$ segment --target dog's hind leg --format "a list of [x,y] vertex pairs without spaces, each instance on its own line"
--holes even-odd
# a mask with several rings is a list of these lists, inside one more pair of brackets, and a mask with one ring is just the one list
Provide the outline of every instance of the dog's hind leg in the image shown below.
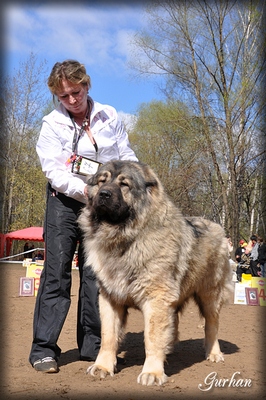
[[220,350],[220,346],[218,340],[219,319],[219,315],[221,306],[219,301],[217,299],[211,298],[208,296],[201,296],[200,298],[195,296],[195,299],[200,309],[201,314],[205,319],[205,339],[204,343],[206,359],[215,362],[224,361],[223,354]]
[[111,304],[108,299],[100,294],[99,297],[99,304],[101,320],[101,348],[94,364],[87,369],[87,373],[94,376],[99,372],[100,374],[100,378],[105,378],[109,373],[112,377],[116,371],[117,357],[117,353],[120,342],[123,337],[123,328],[126,322],[127,314],[127,310],[125,307]]

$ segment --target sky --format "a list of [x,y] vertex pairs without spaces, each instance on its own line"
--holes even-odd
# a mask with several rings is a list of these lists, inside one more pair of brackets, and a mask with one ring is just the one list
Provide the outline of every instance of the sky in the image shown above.
[[163,96],[158,88],[158,83],[156,79],[133,78],[133,72],[128,66],[128,62],[132,53],[132,47],[130,43],[135,33],[146,26],[144,7],[143,3],[133,2],[103,3],[95,1],[90,6],[88,2],[80,3],[74,1],[70,3],[48,3],[44,1],[15,3],[11,1],[5,4],[2,17],[5,22],[3,31],[4,55],[5,68],[10,75],[18,68],[19,64],[27,59],[31,53],[36,55],[38,61],[47,61],[48,76],[55,62],[67,59],[76,59],[85,65],[92,82],[92,88],[89,93],[96,101],[114,106],[120,112],[127,114],[135,114],[141,104],[156,100],[162,100]]

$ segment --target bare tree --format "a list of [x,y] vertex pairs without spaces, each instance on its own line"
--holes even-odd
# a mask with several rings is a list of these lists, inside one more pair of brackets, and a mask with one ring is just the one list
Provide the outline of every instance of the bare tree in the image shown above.
[[200,119],[207,150],[206,161],[212,174],[211,180],[218,183],[216,203],[220,202],[223,211],[219,218],[236,243],[239,237],[239,219],[243,202],[243,190],[247,189],[245,182],[247,171],[252,170],[256,176],[262,173],[262,160],[266,150],[259,145],[263,127],[261,118],[265,110],[265,102],[262,97],[263,83],[265,76],[265,43],[262,32],[262,24],[264,1],[237,2],[214,0],[215,1],[200,0],[179,2],[171,0],[153,2],[146,10],[151,22],[149,31],[138,34],[134,40],[135,52],[131,67],[139,73],[148,75],[159,74],[165,76],[165,85],[163,89],[168,99],[182,99]]
[[[1,230],[4,234],[10,230],[24,227],[28,225],[32,225],[38,221],[38,217],[43,219],[43,211],[39,207],[44,204],[44,180],[40,172],[40,168],[35,149],[37,136],[39,131],[43,107],[47,102],[47,94],[43,90],[47,88],[42,79],[45,68],[45,62],[37,65],[36,58],[32,53],[26,62],[20,64],[19,68],[14,75],[5,77],[2,83],[1,98],[0,96],[1,106],[1,175],[0,180],[1,190],[3,194],[2,203],[2,211]],[[43,201],[38,201],[38,197],[43,199]],[[37,216],[39,212],[41,217]]]
[[138,118],[136,123],[130,133],[130,140],[135,151],[139,159],[154,168],[172,199],[182,210],[186,215],[194,214],[201,215],[207,213],[203,206],[202,197],[207,193],[208,183],[200,181],[204,173],[204,165],[201,163],[205,148],[199,124],[199,119],[194,117],[188,107],[177,101],[168,103],[158,102],[152,102],[141,106],[138,113]]

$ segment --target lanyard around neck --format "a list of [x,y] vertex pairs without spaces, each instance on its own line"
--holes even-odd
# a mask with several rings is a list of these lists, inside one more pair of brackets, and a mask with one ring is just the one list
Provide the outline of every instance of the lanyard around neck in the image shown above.
[[[82,125],[78,133],[78,130],[76,126],[76,124],[73,117],[70,115],[71,120],[74,127],[75,131],[72,144],[72,152],[73,154],[77,154],[77,148],[79,140],[85,130],[85,128],[88,124],[89,123],[85,120]],[[98,147],[96,142],[94,138],[89,137],[95,149],[96,153],[98,153]]]

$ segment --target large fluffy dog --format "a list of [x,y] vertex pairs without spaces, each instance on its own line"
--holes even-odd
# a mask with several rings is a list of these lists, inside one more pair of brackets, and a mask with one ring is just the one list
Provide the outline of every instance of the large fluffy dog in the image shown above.
[[81,215],[79,221],[84,237],[87,262],[94,270],[98,279],[100,291],[99,302],[102,327],[102,342],[100,351],[94,365],[88,368],[87,372],[94,376],[98,370],[100,377],[113,376],[116,365],[116,357],[126,321],[128,307],[140,308],[144,317],[144,330],[146,358],[142,371],[138,377],[138,382],[144,385],[163,384],[167,379],[164,370],[164,361],[178,335],[178,314],[191,296],[196,301],[202,314],[205,318],[205,350],[207,359],[217,362],[223,359],[217,337],[220,309],[230,288],[231,275],[228,257],[228,245],[222,228],[217,224],[201,218],[185,218],[167,196],[156,174],[146,165],[129,161],[115,161],[104,164],[88,181],[88,203]]

